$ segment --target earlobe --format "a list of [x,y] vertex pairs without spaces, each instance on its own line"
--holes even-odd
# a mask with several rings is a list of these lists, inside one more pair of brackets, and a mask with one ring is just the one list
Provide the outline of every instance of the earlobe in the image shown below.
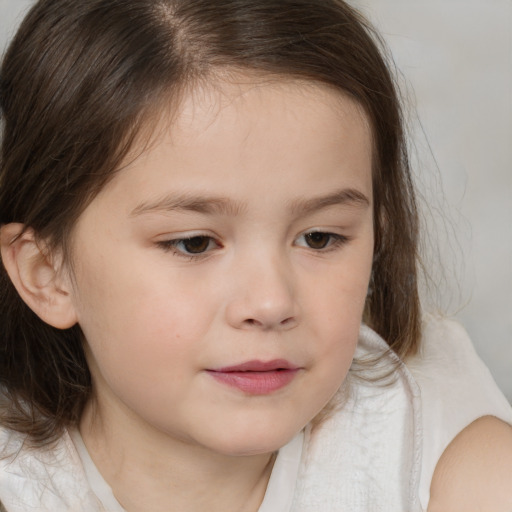
[[70,279],[61,267],[60,263],[46,251],[44,245],[36,239],[34,232],[30,229],[25,230],[22,224],[12,223],[0,227],[0,247],[3,264],[14,286],[25,303],[46,323],[60,329],[64,329],[74,326],[77,321],[76,314],[72,299]]

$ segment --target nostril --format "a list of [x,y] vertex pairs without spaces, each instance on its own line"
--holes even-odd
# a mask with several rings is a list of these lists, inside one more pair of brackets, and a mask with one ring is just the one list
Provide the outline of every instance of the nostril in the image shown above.
[[252,318],[248,318],[243,321],[243,325],[247,328],[265,328],[265,329],[279,326],[282,328],[289,328],[293,326],[296,320],[294,316],[290,316],[280,321],[275,324],[272,322],[267,325],[266,323],[256,319]]

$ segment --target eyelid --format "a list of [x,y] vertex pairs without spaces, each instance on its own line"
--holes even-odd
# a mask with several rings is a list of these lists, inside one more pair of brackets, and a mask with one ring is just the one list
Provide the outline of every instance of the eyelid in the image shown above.
[[[303,247],[317,253],[324,253],[335,250],[340,248],[351,240],[351,237],[338,233],[333,232],[328,229],[316,228],[314,229],[310,229],[301,233],[296,239],[295,242],[299,247]],[[330,237],[329,243],[326,247],[318,248],[312,247],[306,243],[302,244],[297,244],[297,240],[298,240],[307,236],[315,233],[322,234]]]
[[[223,244],[219,241],[218,237],[213,236],[204,232],[186,232],[175,235],[170,235],[166,238],[155,242],[155,245],[165,252],[170,252],[176,257],[185,259],[191,261],[196,261],[208,257],[215,251],[222,248]],[[305,249],[317,254],[327,253],[339,249],[351,240],[351,237],[328,229],[317,228],[304,231],[294,240],[294,245]],[[180,249],[180,245],[195,238],[200,239],[204,239],[208,241],[207,247],[202,251],[196,253],[187,251],[186,249]],[[306,242],[300,244],[300,240],[317,233],[328,237],[325,247],[314,247]]]
[[[166,252],[170,252],[179,257],[189,260],[198,260],[209,256],[213,251],[222,247],[222,245],[218,239],[212,235],[201,232],[193,232],[189,233],[183,233],[178,236],[170,237],[156,241],[155,245]],[[203,251],[195,253],[180,249],[179,245],[196,238],[208,239],[208,247]]]

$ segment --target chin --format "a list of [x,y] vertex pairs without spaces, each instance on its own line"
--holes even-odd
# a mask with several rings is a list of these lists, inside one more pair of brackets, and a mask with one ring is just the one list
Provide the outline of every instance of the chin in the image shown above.
[[228,456],[247,456],[260,455],[274,452],[280,449],[295,437],[301,429],[279,429],[269,427],[262,429],[249,428],[239,432],[231,431],[226,432],[215,440],[212,439],[208,444],[218,453]]

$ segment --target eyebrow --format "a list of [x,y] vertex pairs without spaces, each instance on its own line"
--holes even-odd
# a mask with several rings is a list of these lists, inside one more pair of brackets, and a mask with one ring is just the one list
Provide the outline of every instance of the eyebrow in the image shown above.
[[[177,211],[236,216],[243,212],[245,208],[242,204],[228,198],[190,195],[184,194],[172,194],[151,202],[145,202],[140,204],[132,210],[130,216],[134,217],[148,213]],[[368,197],[357,189],[349,188],[339,190],[327,195],[313,198],[299,198],[292,201],[289,205],[290,210],[295,214],[305,215],[331,206],[342,205],[364,209],[369,207],[371,203]]]
[[370,199],[363,193],[356,189],[348,188],[335,191],[334,193],[314,198],[302,199],[296,199],[291,204],[291,211],[296,214],[305,215],[332,206],[338,206],[340,205],[354,207],[360,209],[367,209],[370,205]]
[[137,216],[148,213],[159,212],[168,212],[177,211],[194,212],[204,214],[219,214],[236,216],[241,213],[243,209],[242,205],[228,198],[201,196],[182,194],[171,194],[151,202],[141,203],[131,212],[131,216]]

